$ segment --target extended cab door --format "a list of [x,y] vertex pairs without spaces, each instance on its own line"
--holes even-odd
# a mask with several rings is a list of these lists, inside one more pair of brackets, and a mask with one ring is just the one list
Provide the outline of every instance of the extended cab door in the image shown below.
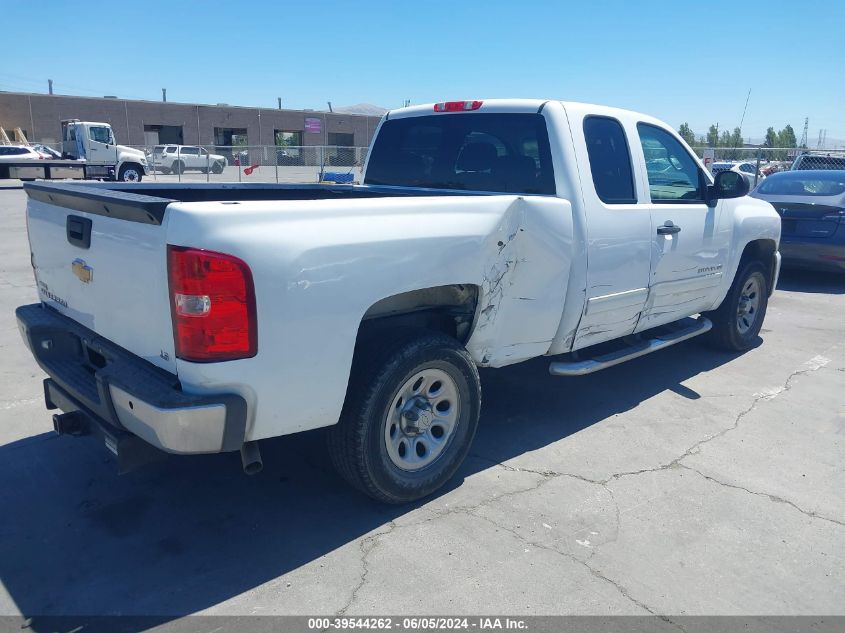
[[576,333],[572,349],[579,349],[633,333],[647,299],[652,245],[652,226],[649,206],[639,203],[646,194],[640,180],[635,177],[631,145],[637,141],[632,123],[615,118],[614,110],[603,115],[600,108],[587,110],[579,104],[566,104],[578,162],[586,219],[587,245],[586,249],[587,267],[586,302]]
[[638,122],[636,126],[638,139],[636,143],[638,158],[647,186],[647,204],[651,217],[651,269],[648,299],[636,330],[641,331],[710,309],[718,294],[730,244],[730,226],[727,220],[724,203],[720,201],[713,207],[705,203],[706,186],[710,181],[696,159],[674,133],[654,122]]
[[117,154],[114,142],[114,138],[110,127],[106,125],[88,125],[87,150],[87,158],[89,162],[100,164],[115,164]]

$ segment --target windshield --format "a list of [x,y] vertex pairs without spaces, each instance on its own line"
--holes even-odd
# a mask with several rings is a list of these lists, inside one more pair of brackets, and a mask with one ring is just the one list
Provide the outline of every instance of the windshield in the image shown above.
[[845,194],[845,170],[836,172],[825,173],[795,172],[786,172],[772,176],[761,183],[757,191],[763,194],[813,196],[832,196]]
[[369,161],[365,180],[366,184],[515,193],[555,194],[554,179],[545,120],[541,114],[497,114],[475,113],[424,116],[386,121],[380,129]]

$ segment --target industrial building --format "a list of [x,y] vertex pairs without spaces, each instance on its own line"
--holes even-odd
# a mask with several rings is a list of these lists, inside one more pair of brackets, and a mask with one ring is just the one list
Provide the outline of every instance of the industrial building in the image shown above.
[[21,128],[29,140],[51,144],[59,143],[61,134],[60,120],[75,119],[110,123],[118,143],[123,145],[148,146],[164,143],[210,146],[254,145],[322,146],[368,146],[379,120],[379,116],[351,113],[247,107],[224,104],[210,105],[121,99],[114,97],[99,98],[0,91],[0,127],[10,130]]

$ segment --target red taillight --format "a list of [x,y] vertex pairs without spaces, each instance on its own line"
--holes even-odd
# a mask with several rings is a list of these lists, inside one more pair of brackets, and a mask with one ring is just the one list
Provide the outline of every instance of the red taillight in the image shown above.
[[251,272],[246,263],[231,255],[198,249],[168,245],[168,261],[170,296],[176,355],[181,359],[197,362],[225,361],[255,356],[257,352],[257,331],[254,287]]
[[434,105],[434,112],[453,112],[477,110],[482,106],[483,101],[454,101],[438,103]]

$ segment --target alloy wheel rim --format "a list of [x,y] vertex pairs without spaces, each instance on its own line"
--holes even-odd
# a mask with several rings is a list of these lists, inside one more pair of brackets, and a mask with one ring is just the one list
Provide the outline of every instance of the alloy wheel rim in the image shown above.
[[396,392],[387,413],[384,426],[384,440],[387,453],[392,463],[401,470],[413,472],[427,467],[441,456],[453,437],[457,426],[460,410],[460,398],[457,384],[447,372],[436,368],[427,368],[414,373]]

